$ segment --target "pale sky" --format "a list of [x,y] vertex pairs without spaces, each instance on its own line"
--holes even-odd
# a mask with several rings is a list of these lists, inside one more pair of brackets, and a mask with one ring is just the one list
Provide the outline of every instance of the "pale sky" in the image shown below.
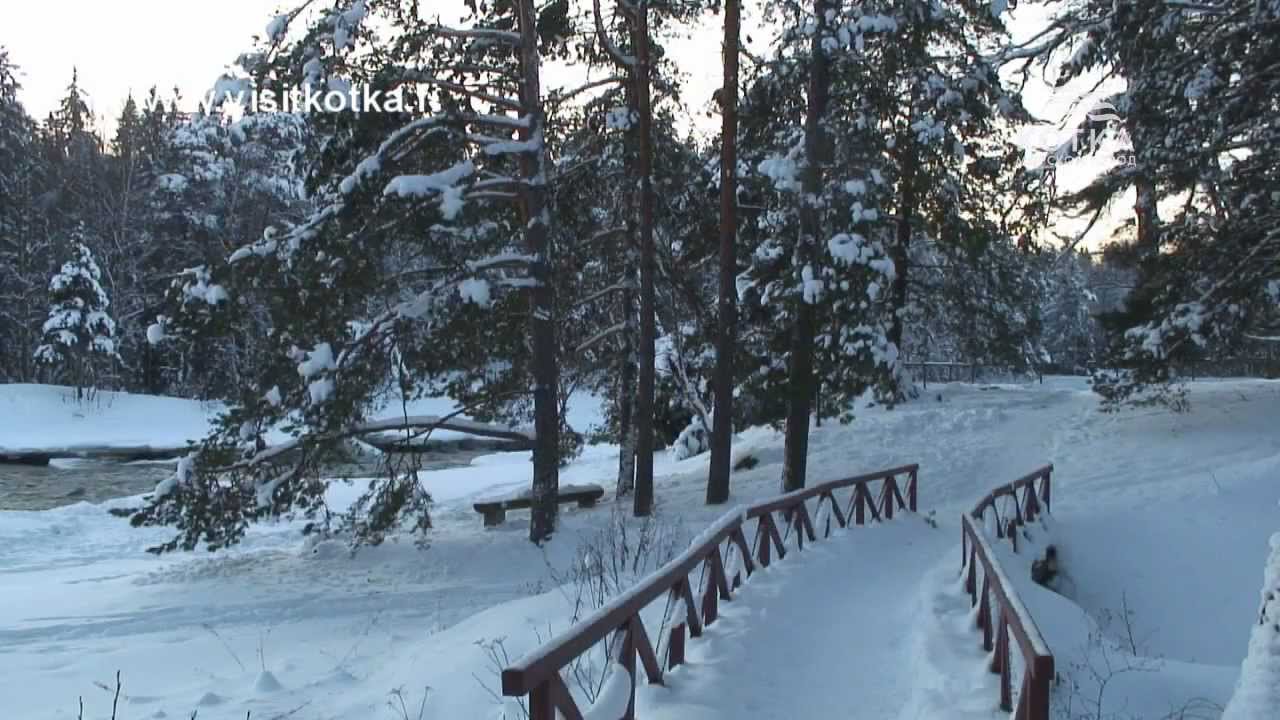
[[[71,78],[73,67],[78,69],[80,83],[89,96],[92,110],[105,127],[111,128],[128,92],[141,99],[154,84],[167,98],[177,86],[190,110],[241,52],[251,49],[253,35],[262,33],[282,3],[275,0],[0,0],[6,7],[0,13],[0,45],[8,48],[11,60],[20,66],[21,97],[29,113],[39,121],[55,108]],[[703,110],[720,81],[720,17],[708,15],[699,28],[669,46],[687,74],[685,99],[695,126],[714,133],[719,118],[705,119]],[[1052,119],[1067,109],[1043,87],[1027,89],[1026,104],[1034,114]],[[1030,6],[1014,13],[1014,27],[1024,31],[1043,22],[1042,10]],[[425,0],[424,7],[457,5],[459,0]],[[757,31],[753,51],[761,51],[762,34]],[[1096,228],[1090,239],[1103,236],[1111,228]],[[1084,168],[1071,168],[1085,177],[1092,173]],[[1084,177],[1068,179],[1067,185],[1077,185]]]
[[[251,49],[254,34],[261,34],[282,5],[279,0],[42,0],[34,2],[0,1],[5,4],[0,25],[0,45],[8,48],[11,60],[19,65],[23,89],[20,98],[31,115],[41,121],[60,101],[76,67],[95,114],[111,126],[129,92],[142,98],[154,84],[166,98],[176,86],[190,105],[209,91],[220,74],[240,53]],[[717,17],[709,17],[695,37],[674,43],[676,52],[696,60],[683,69],[690,74],[687,98],[700,109],[719,83],[720,49]],[[457,0],[426,0],[425,8],[433,3],[458,5]]]
[[0,45],[8,48],[11,60],[21,66],[22,99],[32,117],[42,119],[56,106],[71,78],[73,67],[78,68],[80,82],[90,97],[94,114],[114,120],[130,90],[140,98],[154,85],[167,97],[176,85],[189,100],[205,94],[223,70],[240,53],[251,48],[252,36],[263,32],[277,5],[277,0],[40,0],[34,1],[0,0]]

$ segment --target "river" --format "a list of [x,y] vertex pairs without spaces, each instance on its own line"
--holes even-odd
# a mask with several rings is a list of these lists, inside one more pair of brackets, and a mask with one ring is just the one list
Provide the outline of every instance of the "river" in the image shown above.
[[[105,500],[142,494],[152,490],[158,482],[172,474],[174,466],[173,461],[149,461],[126,463],[89,460],[53,460],[49,466],[33,466],[0,463],[0,510],[44,510],[80,502],[101,502]],[[443,452],[429,452],[419,456],[424,470],[440,469],[468,465],[475,456],[491,454],[493,450],[470,450],[459,449]],[[340,474],[371,475],[379,471],[375,463],[338,468]]]

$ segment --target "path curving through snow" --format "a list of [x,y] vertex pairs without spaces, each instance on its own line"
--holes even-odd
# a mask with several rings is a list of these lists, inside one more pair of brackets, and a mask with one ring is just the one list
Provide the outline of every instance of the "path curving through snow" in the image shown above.
[[888,523],[838,532],[796,554],[793,548],[784,559],[749,578],[732,602],[721,604],[722,616],[702,637],[688,642],[688,663],[667,676],[666,686],[641,688],[637,715],[656,720],[715,720],[746,717],[762,720],[825,719],[876,720],[897,717],[911,693],[911,642],[921,575],[954,546],[954,534],[930,526],[917,516],[906,514]]

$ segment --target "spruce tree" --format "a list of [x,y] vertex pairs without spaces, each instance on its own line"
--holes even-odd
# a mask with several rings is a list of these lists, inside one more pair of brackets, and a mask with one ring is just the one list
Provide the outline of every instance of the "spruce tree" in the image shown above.
[[36,125],[18,99],[17,69],[4,49],[0,47],[0,269],[0,345],[22,350],[0,354],[0,379],[10,382],[27,382],[35,380],[36,368],[30,351],[40,340],[39,326],[46,311],[45,287],[48,281],[48,272],[54,261],[51,255],[51,239],[37,201],[42,194],[47,174],[39,151]]
[[118,357],[115,343],[116,325],[109,312],[109,298],[101,283],[102,273],[87,244],[86,230],[82,227],[77,229],[71,240],[73,256],[49,282],[50,305],[47,319],[41,329],[44,341],[35,351],[37,361],[54,369],[55,377],[67,377],[76,388],[78,400],[95,388],[100,371],[110,361]]

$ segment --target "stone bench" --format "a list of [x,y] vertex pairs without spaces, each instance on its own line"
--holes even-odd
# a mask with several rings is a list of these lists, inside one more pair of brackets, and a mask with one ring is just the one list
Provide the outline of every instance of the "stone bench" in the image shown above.
[[[531,491],[526,490],[516,495],[473,503],[475,511],[482,514],[485,528],[501,525],[504,521],[507,510],[529,508],[533,505]],[[591,508],[603,497],[604,491],[600,485],[588,484],[560,487],[557,494],[557,504],[564,504],[575,501],[580,508]]]

